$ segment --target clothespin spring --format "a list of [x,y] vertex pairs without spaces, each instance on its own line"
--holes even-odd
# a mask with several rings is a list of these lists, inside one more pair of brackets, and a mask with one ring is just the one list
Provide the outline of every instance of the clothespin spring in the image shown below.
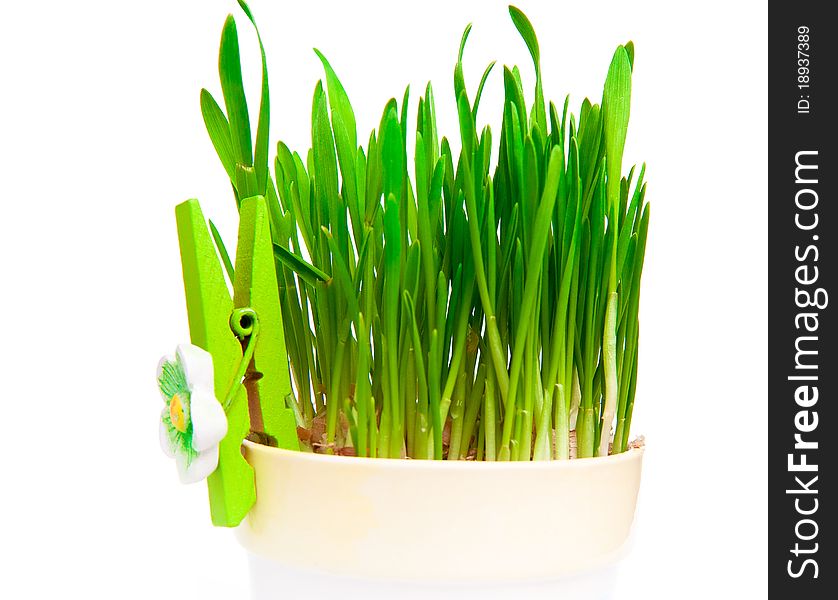
[[233,310],[229,320],[230,327],[235,336],[244,343],[246,339],[246,344],[241,361],[222,405],[226,413],[227,412],[240,387],[243,383],[243,379],[252,360],[260,327],[257,313],[252,308],[244,307]]

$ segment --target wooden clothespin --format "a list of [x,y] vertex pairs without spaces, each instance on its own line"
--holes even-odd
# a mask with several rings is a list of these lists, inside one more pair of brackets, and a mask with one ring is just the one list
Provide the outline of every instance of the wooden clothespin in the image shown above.
[[[242,441],[252,430],[264,432],[276,440],[280,448],[299,449],[292,409],[286,408],[286,398],[291,392],[269,226],[264,200],[259,196],[242,201],[236,271],[234,279],[235,297],[231,300],[217,254],[198,201],[193,199],[176,206],[176,214],[191,339],[192,343],[208,351],[213,356],[215,393],[220,402],[230,401],[227,407],[228,433],[220,443],[218,469],[207,479],[212,521],[216,526],[236,527],[255,503],[256,495],[253,470],[240,453]],[[240,376],[243,357],[243,343],[233,332],[230,321],[235,308],[251,308],[258,317],[260,334],[245,372],[244,385],[235,380]]]

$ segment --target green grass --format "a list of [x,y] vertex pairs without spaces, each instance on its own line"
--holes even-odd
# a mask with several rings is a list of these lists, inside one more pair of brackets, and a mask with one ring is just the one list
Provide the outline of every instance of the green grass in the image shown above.
[[[272,171],[269,159],[269,75],[262,43],[262,92],[254,142],[242,80],[236,24],[231,15],[223,28],[219,64],[224,110],[206,90],[201,91],[201,108],[212,143],[232,184],[237,204],[250,195],[264,195],[269,206],[289,364],[296,393],[294,411],[309,448],[375,457],[496,460],[569,459],[574,436],[579,458],[626,451],[637,383],[639,293],[649,219],[643,168],[623,174],[622,156],[628,126],[634,44],[618,45],[607,73],[601,104],[584,100],[577,115],[544,100],[539,44],[530,21],[514,6],[509,13],[532,58],[536,79],[531,105],[527,103],[518,67],[503,69],[504,98],[499,133],[475,127],[482,90],[494,64],[487,67],[472,101],[464,83],[462,57],[471,26],[463,33],[454,77],[461,152],[454,156],[447,138],[437,131],[434,93],[429,83],[411,119],[407,89],[400,104],[393,98],[385,104],[378,128],[359,146],[354,109],[337,75],[319,51],[326,78],[314,90],[311,120],[312,148],[301,155],[279,141]],[[211,229],[229,275],[233,269],[216,228]],[[249,7],[238,1],[255,26]]]

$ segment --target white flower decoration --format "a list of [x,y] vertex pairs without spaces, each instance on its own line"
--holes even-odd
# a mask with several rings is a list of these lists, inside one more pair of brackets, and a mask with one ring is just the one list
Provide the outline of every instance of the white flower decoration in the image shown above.
[[163,451],[170,457],[175,458],[180,478],[183,483],[193,483],[205,479],[218,467],[218,445],[227,433],[226,413],[214,394],[214,374],[211,354],[198,347],[187,343],[177,346],[175,357],[167,356],[162,358],[158,364],[157,377],[159,388],[165,403],[161,416],[159,431],[160,441]]

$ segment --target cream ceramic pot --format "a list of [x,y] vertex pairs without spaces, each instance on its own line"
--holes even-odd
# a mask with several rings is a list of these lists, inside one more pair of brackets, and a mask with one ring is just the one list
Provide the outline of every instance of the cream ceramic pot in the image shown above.
[[[565,583],[584,582],[585,573],[613,562],[628,536],[632,524],[640,480],[643,448],[632,449],[619,455],[569,461],[499,462],[396,460],[330,456],[277,449],[245,441],[243,450],[256,475],[257,502],[237,531],[238,539],[253,556],[251,564],[255,598],[290,597],[280,592],[296,578],[314,580],[305,574],[318,573],[321,580],[348,578],[359,580],[465,585],[499,585],[564,579]],[[399,597],[409,597],[403,586]],[[260,596],[262,587],[273,591]]]

